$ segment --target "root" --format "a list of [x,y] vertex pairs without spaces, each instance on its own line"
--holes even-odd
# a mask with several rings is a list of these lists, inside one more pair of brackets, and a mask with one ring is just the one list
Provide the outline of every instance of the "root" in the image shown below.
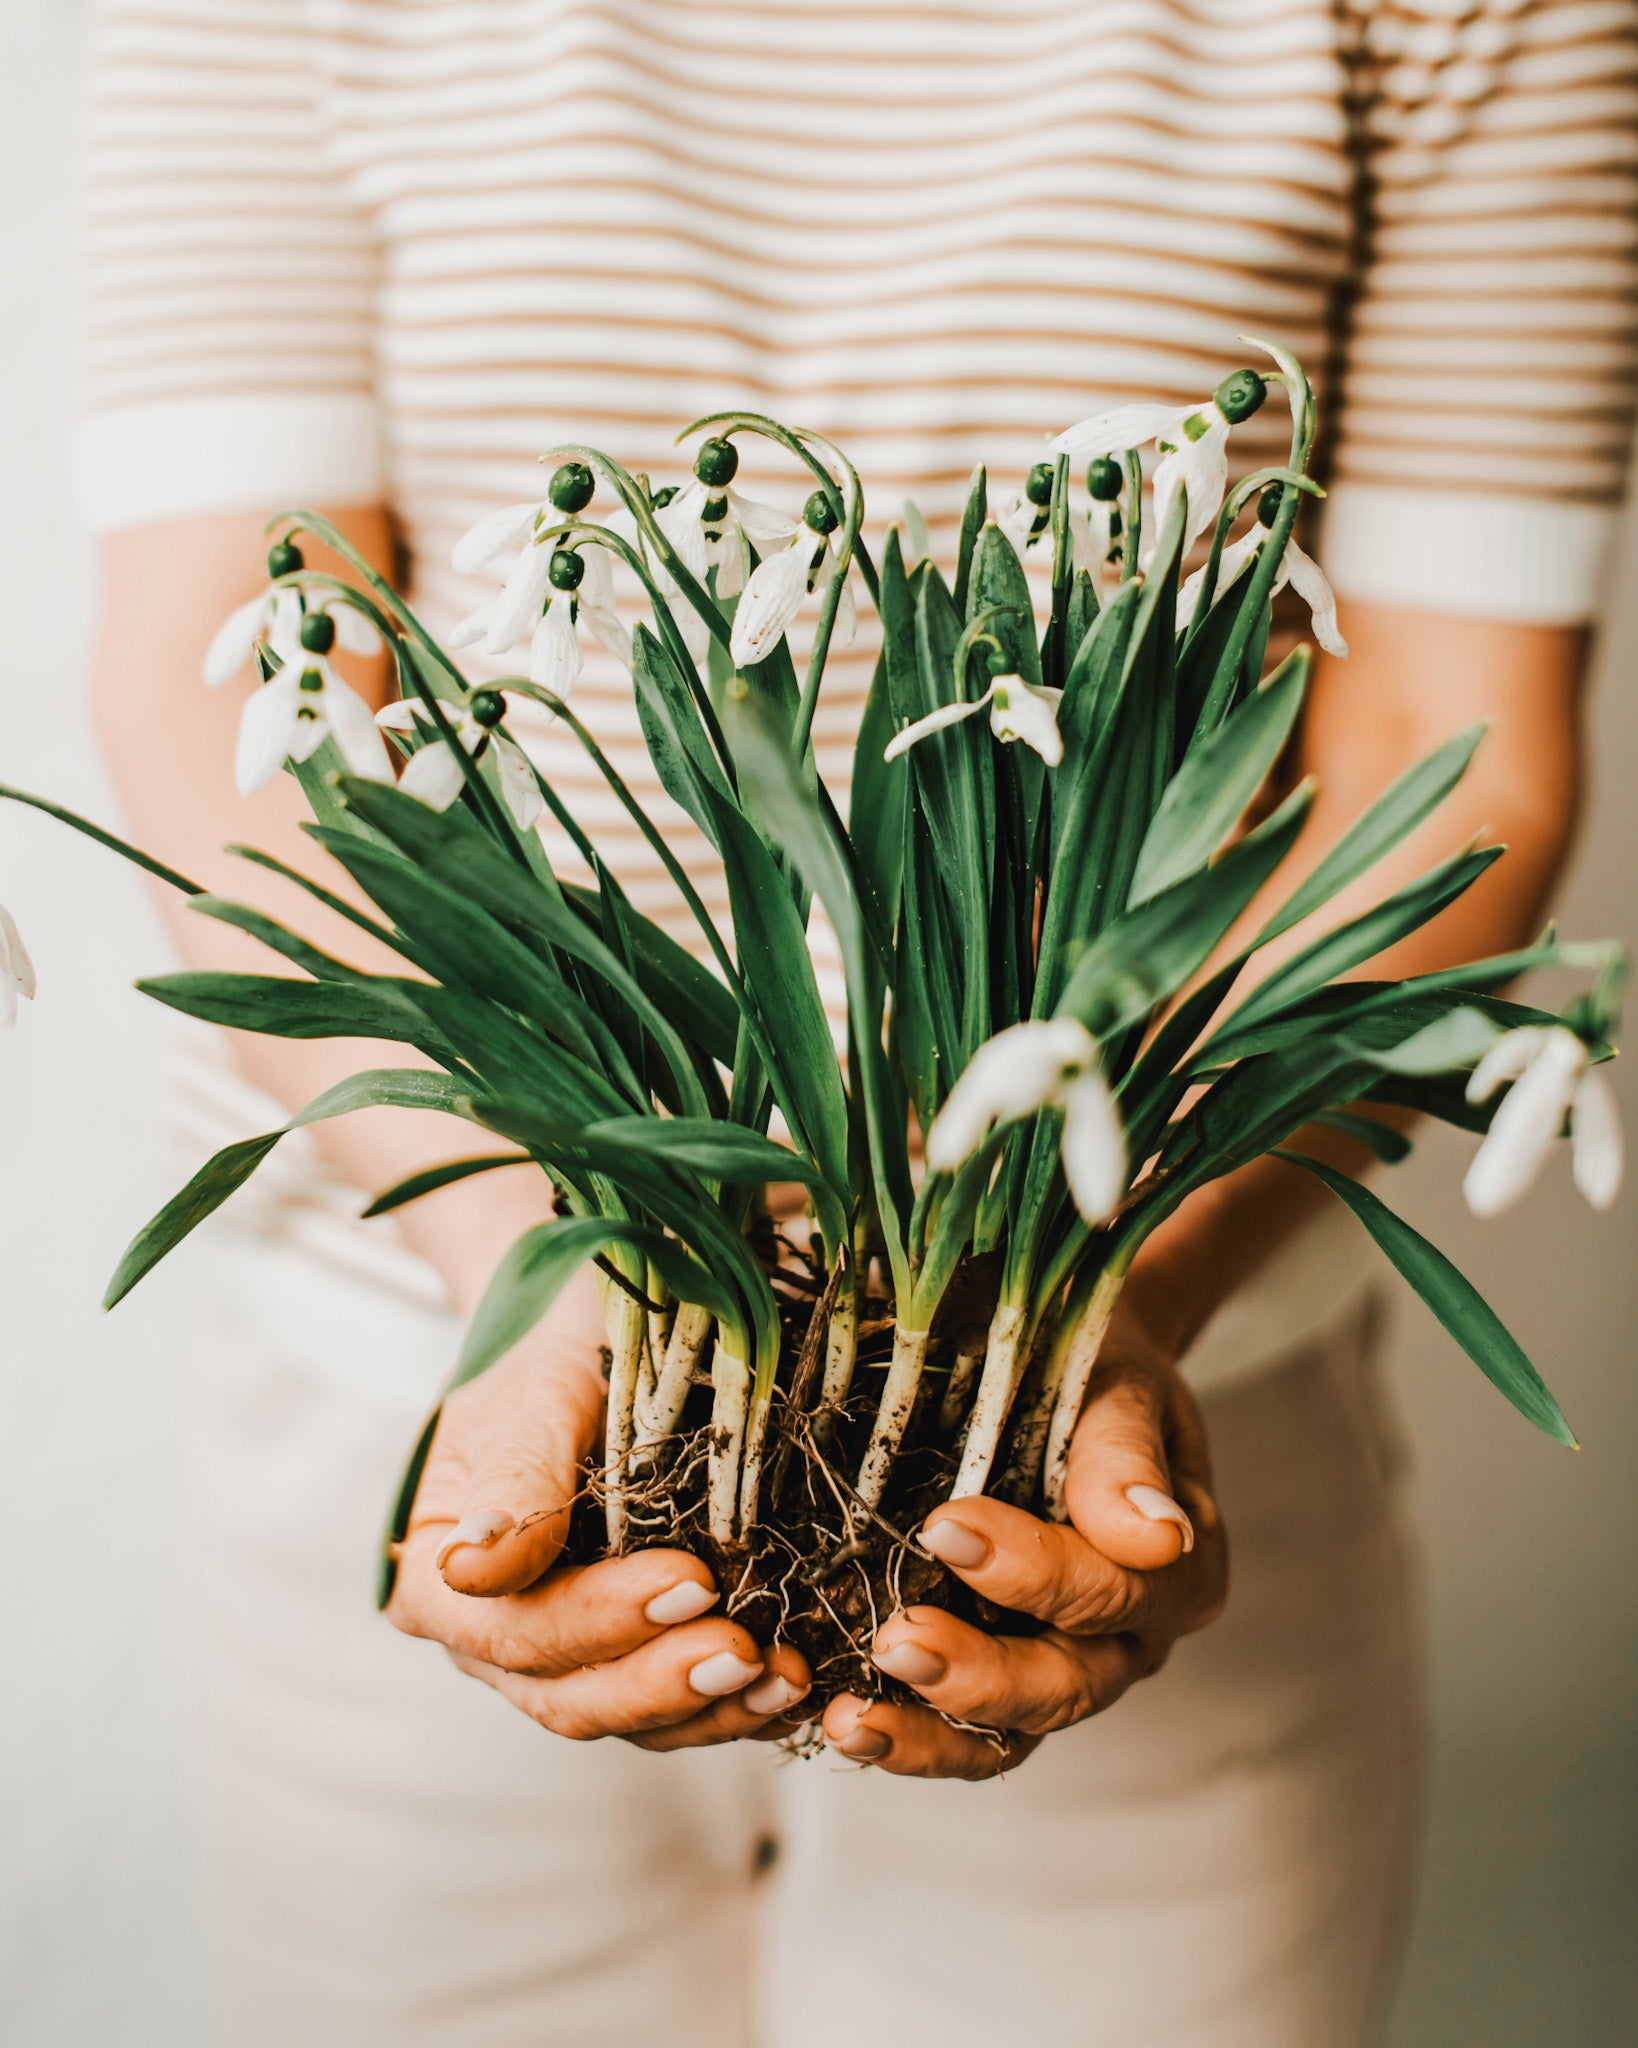
[[822,1438],[832,1433],[835,1417],[845,1405],[851,1386],[857,1358],[858,1336],[858,1292],[855,1260],[849,1256],[845,1268],[839,1268],[835,1301],[829,1317],[820,1405],[819,1427]]
[[966,1413],[984,1356],[983,1349],[969,1346],[958,1350],[939,1410],[938,1427],[942,1435],[952,1436],[957,1432]]
[[719,1337],[713,1353],[711,1380],[714,1391],[710,1430],[707,1504],[709,1531],[714,1541],[724,1546],[735,1543],[739,1526],[738,1509],[740,1480],[743,1463],[751,1373],[744,1361],[734,1356]]
[[645,1311],[624,1292],[611,1288],[606,1293],[604,1311],[612,1352],[607,1402],[604,1453],[607,1539],[610,1552],[617,1555],[625,1546],[627,1522],[625,1491],[627,1462],[634,1436],[634,1414],[646,1333]]
[[639,1418],[637,1449],[647,1451],[671,1437],[677,1429],[713,1319],[710,1312],[694,1304],[679,1304],[674,1317],[653,1398]]

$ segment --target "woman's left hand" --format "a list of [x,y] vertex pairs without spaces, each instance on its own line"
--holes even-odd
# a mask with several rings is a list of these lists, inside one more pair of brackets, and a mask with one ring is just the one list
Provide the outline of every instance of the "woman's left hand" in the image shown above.
[[1048,1624],[1030,1636],[990,1635],[933,1606],[911,1607],[891,1616],[874,1638],[873,1661],[930,1703],[925,1707],[844,1696],[831,1701],[822,1720],[826,1740],[842,1755],[899,1775],[977,1779],[991,1776],[1023,1760],[1045,1735],[1101,1711],[1164,1663],[1176,1638],[1206,1626],[1222,1610],[1227,1584],[1227,1543],[1211,1490],[1209,1458],[1199,1414],[1174,1362],[1131,1316],[1116,1312],[1075,1434],[1067,1468],[1067,1524],[1049,1523],[987,1496],[964,1498],[930,1515],[918,1540],[969,1586],[992,1602]]

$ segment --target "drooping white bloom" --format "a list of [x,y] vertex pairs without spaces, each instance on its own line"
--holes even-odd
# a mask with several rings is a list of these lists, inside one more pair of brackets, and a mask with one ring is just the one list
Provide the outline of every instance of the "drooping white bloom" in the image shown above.
[[247,701],[240,723],[236,757],[236,782],[240,795],[249,796],[268,784],[287,759],[299,763],[311,758],[327,737],[332,737],[352,773],[370,780],[389,781],[393,778],[385,746],[366,702],[336,674],[326,657],[303,649],[298,643],[291,656]]
[[1180,408],[1141,403],[1122,405],[1072,426],[1051,444],[1054,453],[1067,453],[1076,461],[1087,461],[1154,443],[1160,456],[1153,478],[1155,532],[1163,532],[1180,488],[1187,489],[1188,512],[1183,545],[1186,550],[1218,514],[1227,482],[1227,441],[1230,427],[1249,417],[1265,401],[1266,382],[1256,371],[1240,370],[1224,380],[1204,403]]
[[945,705],[900,729],[884,750],[884,760],[895,760],[928,735],[961,722],[988,709],[991,732],[1004,743],[1024,742],[1050,766],[1057,766],[1063,757],[1063,740],[1056,721],[1061,690],[1031,685],[1014,673],[993,678],[987,691],[978,699]]
[[[788,545],[765,557],[748,579],[735,614],[730,639],[730,655],[736,667],[743,669],[764,660],[793,622],[805,597],[814,590],[831,554],[831,528],[809,524],[825,501],[822,493],[814,493]],[[844,582],[838,601],[834,629],[837,646],[850,646],[856,630],[856,611],[850,583]]]
[[[726,600],[744,590],[753,548],[759,556],[776,544],[789,542],[797,530],[797,521],[775,508],[745,497],[727,486],[713,487],[697,480],[655,514],[656,521],[687,568],[703,586],[712,567],[717,571],[716,594]],[[660,563],[657,579],[669,596],[676,588]]]
[[238,675],[251,661],[258,641],[265,641],[283,663],[290,659],[292,650],[299,650],[299,633],[302,617],[319,612],[333,620],[337,644],[348,652],[366,656],[377,651],[382,643],[373,622],[337,594],[305,601],[294,585],[271,586],[231,613],[218,630],[204,658],[204,678],[210,687],[221,687]]
[[33,963],[14,919],[4,905],[0,903],[0,1029],[11,1029],[16,1023],[18,999],[34,999],[37,985]]
[[[481,642],[490,655],[505,655],[527,632],[537,639],[544,617],[561,606],[560,630],[583,618],[601,643],[629,670],[632,659],[632,639],[616,608],[612,571],[605,548],[594,542],[573,548],[561,539],[549,544],[535,538],[538,529],[565,516],[548,500],[510,505],[478,521],[455,547],[451,563],[458,573],[476,573],[517,544],[519,548],[499,595],[463,618],[448,635],[449,646],[460,649]],[[572,590],[553,590],[552,563],[558,552],[575,553],[582,566],[581,582]],[[547,682],[545,675],[533,676],[564,695],[580,672],[578,644],[570,664],[566,649],[558,649],[549,672],[567,680]]]
[[1117,581],[1124,528],[1119,503],[1094,498],[1083,517],[1072,520],[1070,529],[1075,570],[1089,572],[1100,603],[1107,598],[1112,579]]
[[1464,1194],[1473,1213],[1488,1218],[1514,1205],[1531,1186],[1569,1118],[1574,1184],[1596,1209],[1609,1209],[1619,1193],[1624,1169],[1624,1146],[1615,1096],[1606,1078],[1590,1065],[1588,1050],[1581,1038],[1566,1026],[1526,1026],[1503,1033],[1480,1061],[1467,1083],[1467,1098],[1474,1103],[1485,1101],[1506,1081],[1514,1083],[1498,1110],[1464,1180]]
[[[528,758],[513,740],[479,720],[469,706],[450,703],[441,706],[461,748],[475,761],[491,748],[507,806],[522,831],[531,830],[543,811],[544,799]],[[399,778],[398,789],[439,811],[446,809],[461,795],[466,779],[459,761],[447,742],[437,738],[416,749]],[[409,733],[417,730],[417,704],[407,697],[388,705],[376,714],[376,724],[383,729]]]
[[[1349,649],[1338,628],[1335,595],[1321,566],[1290,538],[1270,592],[1272,598],[1289,583],[1310,609],[1315,639],[1326,652],[1342,659]],[[1225,546],[1220,559],[1217,594],[1225,592],[1249,569],[1272,530],[1259,518],[1247,534]],[[1189,576],[1179,591],[1175,630],[1183,633],[1191,623],[1206,574],[1204,565]]]
[[1102,1073],[1098,1042],[1078,1019],[1056,1018],[1012,1025],[983,1044],[962,1073],[926,1135],[926,1157],[930,1170],[953,1173],[978,1147],[991,1127],[1051,1108],[1063,1111],[1062,1164],[1070,1193],[1080,1213],[1089,1223],[1101,1223],[1116,1209],[1124,1190],[1127,1168],[1124,1136],[1117,1106]]

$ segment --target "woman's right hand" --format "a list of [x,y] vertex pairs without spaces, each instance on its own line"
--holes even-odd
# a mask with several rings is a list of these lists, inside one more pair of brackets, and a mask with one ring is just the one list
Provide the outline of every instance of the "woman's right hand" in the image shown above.
[[812,1680],[802,1657],[788,1646],[764,1653],[744,1627],[710,1611],[719,1597],[706,1564],[680,1549],[645,1549],[585,1566],[558,1566],[584,1461],[594,1456],[603,1430],[604,1386],[595,1348],[547,1322],[489,1373],[457,1390],[444,1405],[403,1543],[387,1617],[403,1632],[441,1642],[461,1670],[490,1685],[542,1726],[577,1741],[615,1735],[659,1751],[700,1746],[768,1732],[806,1695]]

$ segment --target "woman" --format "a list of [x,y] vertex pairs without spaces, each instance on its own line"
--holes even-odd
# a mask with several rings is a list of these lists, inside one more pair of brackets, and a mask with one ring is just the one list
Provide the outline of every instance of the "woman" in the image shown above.
[[[670,433],[692,414],[748,403],[840,438],[886,510],[912,495],[945,556],[972,463],[1014,490],[1050,433],[1120,397],[1202,398],[1260,330],[1329,367],[1333,489],[1324,542],[1352,661],[1322,662],[1296,765],[1320,775],[1308,860],[1398,772],[1477,715],[1494,731],[1454,801],[1370,879],[1379,893],[1482,827],[1511,842],[1505,864],[1392,958],[1397,973],[1511,945],[1536,928],[1575,812],[1577,688],[1631,421],[1636,9],[1623,0],[1476,0],[1472,6],[1087,0],[1050,7],[551,0],[108,0],[99,11],[89,179],[87,496],[109,541],[98,715],[140,839],[225,892],[279,907],[278,885],[216,850],[244,840],[310,865],[289,786],[231,796],[236,701],[200,693],[199,660],[221,617],[260,588],[266,515],[315,504],[382,564],[400,547],[423,615],[446,630],[483,592],[448,566],[454,540],[484,510],[539,493],[537,455],[572,439],[676,481]],[[199,1395],[200,1750],[234,2040],[325,2044],[981,2042],[1151,2040],[1182,2048],[1310,2048],[1371,2038],[1403,1905],[1417,1726],[1411,1599],[1373,1363],[1369,1277],[1271,1162],[1199,1197],[1135,1271],[1077,1436],[1067,1530],[982,1499],[934,1515],[921,1538],[974,1586],[1050,1626],[996,1643],[926,1609],[886,1618],[874,1652],[929,1708],[832,1702],[824,1741],[868,1769],[773,1768],[764,1736],[799,1718],[809,1673],[719,1615],[704,1566],[673,1551],[554,1571],[562,1506],[600,1405],[595,1304],[582,1293],[445,1411],[390,1614],[523,1711],[517,1715],[370,1620],[363,1593],[377,1509],[498,1250],[542,1213],[537,1194],[496,1174],[426,1200],[380,1237],[355,1221],[358,1197],[443,1154],[388,1113],[336,1126],[274,1200],[217,1232],[218,1305]],[[296,1104],[357,1063],[345,1048],[245,1042],[237,1077],[190,1048],[194,1150],[272,1120],[244,1086]],[[538,755],[651,915],[675,910],[558,733],[537,731]],[[624,673],[589,664],[576,704],[653,802]],[[868,647],[828,685],[815,740],[840,798],[869,662]],[[225,929],[183,915],[176,940],[198,965],[242,959]],[[668,836],[723,908],[705,847],[678,816]],[[1247,466],[1280,443],[1272,406],[1237,437]]]

